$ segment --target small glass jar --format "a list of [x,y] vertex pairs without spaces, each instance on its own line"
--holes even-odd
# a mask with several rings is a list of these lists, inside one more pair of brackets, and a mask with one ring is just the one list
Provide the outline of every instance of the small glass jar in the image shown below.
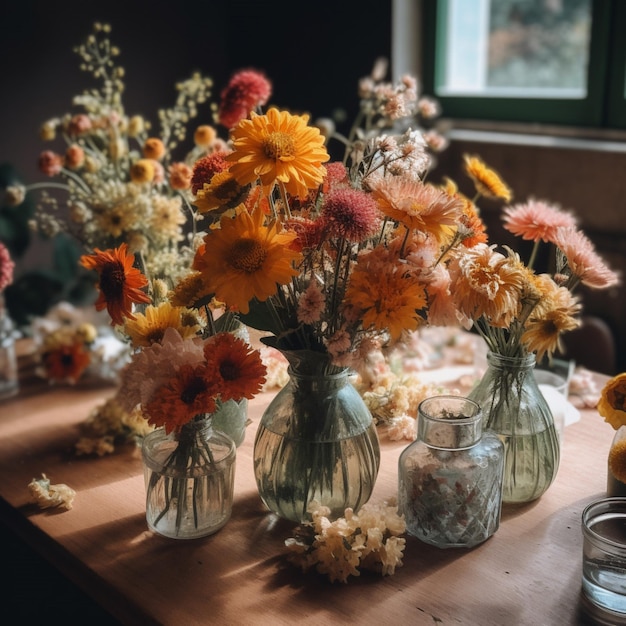
[[482,431],[481,408],[477,403],[463,396],[443,395],[429,398],[421,402],[418,408],[417,440],[404,449],[399,459],[399,511],[404,514],[408,533],[423,541],[441,548],[454,547],[471,547],[484,541],[496,531],[500,523],[502,485],[504,465],[504,445],[494,433]]
[[19,335],[5,307],[2,295],[0,293],[0,400],[8,398],[18,394],[19,388],[18,367],[16,349],[16,340]]
[[143,438],[142,453],[146,491],[146,519],[149,528],[162,536],[179,539],[191,539],[213,534],[223,527],[230,518],[232,510],[236,449],[233,440],[223,432],[214,430],[210,417],[199,416],[196,420],[184,425],[179,432],[166,433],[163,428],[158,428]]

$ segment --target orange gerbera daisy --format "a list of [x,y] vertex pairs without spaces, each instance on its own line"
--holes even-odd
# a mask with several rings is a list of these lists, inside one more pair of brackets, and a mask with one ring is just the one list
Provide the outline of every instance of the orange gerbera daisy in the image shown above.
[[206,375],[206,365],[195,366],[183,364],[169,381],[156,390],[152,396],[152,400],[142,407],[150,423],[158,427],[163,426],[167,433],[180,430],[182,426],[190,422],[195,416],[213,412],[216,407],[215,397],[219,391],[214,382],[209,381]]
[[300,260],[300,254],[289,247],[296,237],[295,233],[280,230],[280,226],[277,222],[270,226],[263,226],[264,214],[258,209],[251,214],[243,208],[234,218],[223,216],[220,221],[220,228],[209,231],[197,252],[193,264],[193,269],[200,272],[207,292],[215,294],[216,298],[231,307],[235,307],[244,314],[249,312],[249,303],[254,297],[263,302],[277,291],[277,284],[286,284],[299,273],[294,266]]
[[449,194],[435,186],[422,183],[421,181],[398,176],[381,178],[371,183],[372,193],[383,213],[392,219],[403,224],[408,228],[432,234],[438,242],[442,242],[454,232],[458,221],[462,214],[463,202],[459,197]]
[[80,261],[81,265],[87,269],[97,271],[99,275],[98,287],[99,291],[99,296],[95,304],[96,310],[100,311],[106,308],[111,318],[111,325],[123,324],[125,318],[136,319],[131,310],[133,303],[150,303],[151,301],[148,295],[140,290],[148,284],[148,280],[137,268],[133,267],[135,256],[128,252],[127,243],[123,243],[117,248],[103,251],[95,248],[94,254],[81,256]]
[[467,173],[472,179],[477,192],[484,197],[499,198],[509,202],[512,197],[511,189],[505,184],[497,172],[489,167],[478,157],[474,156],[464,155],[465,165],[465,169]]
[[231,162],[230,171],[242,186],[252,183],[259,179],[266,188],[271,188],[277,181],[284,184],[288,194],[306,199],[309,189],[316,189],[323,181],[326,171],[322,164],[329,160],[329,156],[324,145],[324,139],[318,128],[307,126],[309,115],[298,116],[272,108],[264,115],[251,114],[251,118],[241,120],[231,133],[234,150],[226,159]]
[[56,381],[67,381],[73,384],[77,382],[91,361],[90,354],[82,341],[59,345],[44,353],[42,358],[46,376],[49,380]]
[[205,342],[204,353],[207,360],[207,370],[209,378],[215,381],[220,394],[221,401],[226,401],[232,399],[238,401],[244,398],[252,399],[260,390],[265,381],[266,369],[257,350],[252,349],[249,344],[229,333],[220,333],[210,338]]

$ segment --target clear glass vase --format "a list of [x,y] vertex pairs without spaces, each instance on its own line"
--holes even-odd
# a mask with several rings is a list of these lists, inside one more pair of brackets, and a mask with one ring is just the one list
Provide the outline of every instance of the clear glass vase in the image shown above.
[[608,461],[607,484],[607,497],[626,497],[626,426],[621,426],[616,432],[609,451]]
[[495,432],[505,444],[505,462],[502,501],[506,503],[524,503],[537,499],[548,489],[557,474],[560,456],[559,438],[550,409],[534,378],[535,354],[518,357],[506,357],[490,351],[487,356],[487,370],[475,388],[470,392],[469,397],[480,405],[483,413],[483,429]]
[[233,440],[224,433],[213,428],[211,417],[202,416],[183,426],[180,431],[167,434],[163,428],[158,428],[145,437],[142,446],[142,454],[146,492],[146,520],[150,529],[163,536],[180,539],[191,539],[213,534],[225,525],[231,516],[232,508],[236,450]]
[[248,400],[244,398],[238,401],[232,399],[222,403],[212,415],[212,423],[214,429],[226,433],[234,442],[236,447],[239,447],[245,438],[246,428],[248,424]]
[[429,398],[421,402],[418,408],[418,438],[401,453],[398,466],[398,505],[400,513],[404,514],[408,533],[423,541],[441,548],[458,547],[471,547],[483,542],[495,533],[499,526],[501,510],[501,495],[504,461],[504,446],[494,433],[482,431],[481,412],[478,404],[462,396],[443,395]]
[[16,349],[16,340],[19,335],[16,330],[15,326],[6,309],[2,295],[0,293],[0,400],[11,397],[17,394],[19,390],[19,386],[18,367]]
[[306,357],[301,360],[287,354],[291,364],[288,382],[268,406],[259,425],[254,443],[254,471],[260,497],[270,511],[285,519],[298,523],[311,519],[308,509],[312,502],[329,507],[331,519],[342,516],[348,507],[358,510],[370,497],[377,477],[380,461],[380,450],[377,432],[370,413],[359,394],[350,382],[348,369],[329,372],[325,364],[313,365]]

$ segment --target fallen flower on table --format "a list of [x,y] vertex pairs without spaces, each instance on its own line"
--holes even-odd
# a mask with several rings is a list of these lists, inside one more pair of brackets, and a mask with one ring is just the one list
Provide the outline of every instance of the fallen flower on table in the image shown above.
[[77,492],[65,484],[60,484],[52,485],[50,481],[44,473],[40,479],[33,479],[28,486],[32,497],[32,501],[38,505],[41,509],[60,507],[69,510],[72,508],[74,499]]
[[75,446],[75,451],[78,456],[94,454],[100,457],[115,452],[115,445],[141,441],[141,439],[154,429],[145,419],[141,411],[137,408],[131,411],[126,410],[120,406],[115,397],[108,399],[103,403],[92,410],[87,419],[80,425],[81,435]]
[[330,512],[328,508],[313,502],[309,508],[312,518],[312,522],[307,522],[296,528],[294,537],[287,539],[285,543],[289,550],[289,560],[305,572],[315,568],[318,573],[327,575],[331,582],[340,582],[347,583],[349,575],[360,576],[360,569],[373,571],[385,576],[394,574],[396,568],[401,566],[406,539],[400,537],[406,530],[404,517],[398,515],[396,504],[390,502],[379,504],[366,503],[356,514],[351,508],[345,509],[345,516],[331,522],[328,518]]

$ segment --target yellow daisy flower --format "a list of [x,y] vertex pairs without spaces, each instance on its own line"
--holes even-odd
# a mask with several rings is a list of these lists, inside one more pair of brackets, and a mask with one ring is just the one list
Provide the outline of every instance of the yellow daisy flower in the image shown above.
[[211,179],[210,183],[204,183],[203,188],[197,191],[196,199],[193,202],[200,213],[214,212],[216,211],[221,212],[235,207],[241,203],[249,187],[240,185],[230,171],[225,171],[214,174]]
[[300,259],[300,254],[290,247],[296,236],[294,232],[281,231],[278,223],[264,227],[264,214],[257,210],[251,214],[242,209],[234,218],[223,216],[220,221],[220,228],[208,232],[204,239],[204,243],[197,251],[192,267],[201,273],[203,281],[208,292],[214,293],[216,298],[231,307],[235,307],[245,314],[249,312],[249,302],[254,298],[263,301],[277,292],[277,284],[286,284],[299,272],[294,266]]
[[253,183],[259,178],[264,187],[270,188],[277,182],[283,183],[288,193],[301,198],[306,198],[309,190],[317,188],[322,182],[325,175],[323,164],[330,158],[324,145],[324,139],[318,128],[307,126],[309,115],[298,116],[272,108],[265,115],[251,114],[251,119],[242,119],[232,131],[232,139],[234,151],[225,158],[232,163],[230,170],[241,186]]
[[486,165],[479,157],[474,156],[464,155],[465,169],[468,175],[472,178],[477,192],[484,197],[495,198],[499,198],[509,202],[512,198],[512,190],[505,184],[497,173]]
[[167,328],[171,327],[176,329],[183,339],[195,336],[200,328],[197,317],[190,317],[190,311],[182,307],[174,307],[168,300],[157,306],[150,305],[146,307],[145,314],[135,313],[136,320],[127,320],[125,324],[125,330],[129,337],[134,348],[147,347],[155,343],[160,343]]

